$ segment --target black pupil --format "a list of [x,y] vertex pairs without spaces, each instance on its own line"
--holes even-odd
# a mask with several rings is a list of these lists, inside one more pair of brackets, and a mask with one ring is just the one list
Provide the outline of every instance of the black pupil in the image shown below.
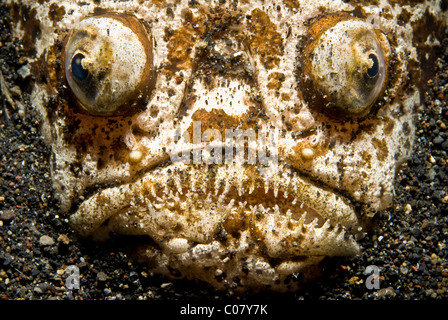
[[83,54],[79,53],[73,57],[71,65],[71,69],[72,73],[77,79],[82,80],[86,79],[89,73],[88,70],[84,69],[81,63],[81,62],[85,57]]
[[373,77],[374,77],[378,74],[379,70],[379,64],[377,56],[374,54],[370,54],[369,57],[373,62],[373,63],[372,67],[367,70],[367,72],[368,76]]

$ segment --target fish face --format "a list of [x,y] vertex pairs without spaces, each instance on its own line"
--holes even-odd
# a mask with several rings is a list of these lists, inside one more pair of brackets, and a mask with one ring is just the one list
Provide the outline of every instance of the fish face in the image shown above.
[[[32,87],[32,103],[42,116],[42,134],[54,152],[51,170],[58,199],[72,226],[80,236],[103,240],[117,234],[147,238],[136,250],[136,257],[152,271],[175,278],[201,279],[219,288],[293,290],[315,274],[317,265],[324,257],[356,255],[360,250],[358,242],[365,234],[365,223],[379,211],[392,206],[394,175],[412,150],[416,110],[420,103],[424,76],[422,68],[438,45],[435,39],[443,24],[428,31],[425,44],[416,41],[416,35],[428,21],[446,22],[446,13],[435,11],[436,2],[409,5],[387,4],[361,7],[341,1],[284,1],[277,3],[266,1],[204,1],[92,2],[50,1],[37,5],[31,2],[11,3],[12,15],[17,22],[16,32],[28,46]],[[26,10],[29,19],[22,19]]]

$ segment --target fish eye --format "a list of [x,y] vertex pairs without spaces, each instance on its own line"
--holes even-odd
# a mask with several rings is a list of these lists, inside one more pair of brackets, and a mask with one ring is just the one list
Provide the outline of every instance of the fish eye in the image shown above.
[[88,70],[83,68],[82,64],[82,60],[86,57],[83,54],[79,53],[73,57],[71,64],[71,71],[73,76],[82,81],[86,79],[89,74]]
[[122,14],[110,14],[88,17],[80,21],[79,25],[69,34],[64,47],[64,67],[67,83],[81,108],[91,115],[108,116],[125,114],[134,110],[139,101],[142,101],[150,95],[155,83],[155,74],[153,66],[152,38],[148,28],[134,16]]
[[369,59],[371,59],[373,63],[371,67],[367,69],[367,73],[369,77],[373,78],[374,77],[378,74],[379,70],[379,62],[377,57],[376,54],[372,53],[370,54],[369,55]]
[[303,71],[305,75],[305,95],[310,104],[322,109],[326,112],[336,116],[362,117],[367,115],[384,90],[387,79],[387,63],[390,51],[389,43],[384,35],[378,31],[370,24],[358,19],[338,20],[334,17],[335,22],[330,19],[315,22],[316,26],[310,28],[314,39],[307,44],[303,57]]

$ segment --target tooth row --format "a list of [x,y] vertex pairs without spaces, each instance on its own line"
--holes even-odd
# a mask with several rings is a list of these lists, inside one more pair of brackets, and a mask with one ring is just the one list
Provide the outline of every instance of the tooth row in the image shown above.
[[[179,175],[175,174],[170,176],[177,189],[176,195],[168,186],[165,178],[167,174],[154,175],[144,178],[137,182],[116,188],[106,189],[84,202],[74,216],[73,221],[78,221],[83,233],[88,234],[117,212],[127,206],[131,205],[135,195],[143,195],[141,201],[145,201],[147,205],[157,210],[161,210],[165,206],[174,207],[177,203],[180,208],[188,206],[185,202],[190,202],[199,197],[197,190],[202,190],[207,197],[203,202],[207,206],[211,205],[219,207],[224,207],[235,212],[235,202],[232,198],[225,206],[226,196],[234,186],[237,186],[237,192],[242,197],[246,189],[250,194],[254,191],[259,181],[252,177],[241,174],[241,171],[237,170],[231,172],[218,170],[215,185],[215,194],[221,191],[218,199],[213,200],[208,188],[210,184],[205,170],[198,170],[194,169],[189,178],[190,189],[185,196],[181,199],[183,184]],[[334,225],[341,224],[345,226],[355,225],[357,220],[352,210],[343,201],[331,199],[332,195],[315,187],[306,185],[296,177],[291,177],[283,175],[263,179],[265,192],[273,189],[275,197],[278,197],[279,186],[285,191],[283,197],[287,198],[289,193],[295,195],[291,205],[299,204],[302,211],[305,201],[327,221],[322,228],[315,228],[319,222],[317,218],[306,224],[308,212],[304,212],[298,220],[298,224],[306,226],[312,230],[317,229],[326,230],[329,226],[329,219]],[[250,213],[270,213],[274,216],[290,219],[294,212],[289,209],[283,213],[277,204],[272,208],[264,208],[261,204],[250,207]],[[240,202],[236,211],[241,213],[247,210],[247,202]],[[152,199],[144,199],[145,195],[149,195]],[[81,220],[89,222],[83,224]],[[336,201],[334,204],[327,201]]]
[[[242,196],[245,192],[252,194],[258,185],[254,177],[243,174],[238,168],[234,171],[229,171],[225,169],[218,169],[217,178],[214,182],[215,194],[218,194],[219,190],[223,193],[227,193],[231,188],[235,186],[239,195]],[[287,198],[289,194],[296,194],[299,192],[298,187],[303,185],[303,182],[295,176],[291,177],[286,174],[281,176],[266,176],[264,179],[264,190],[266,194],[271,190],[273,190],[274,195],[277,199],[280,188],[283,190],[283,197]],[[211,185],[207,181],[206,169],[193,169],[189,179],[190,190],[194,192],[198,191],[199,189],[205,192],[210,191],[206,189]],[[176,187],[181,194],[182,183],[178,175],[172,175]]]
[[347,233],[343,226],[337,225],[333,228],[330,227],[330,223],[327,221],[322,228],[314,228],[316,220],[309,224],[305,225],[302,218],[293,229],[287,227],[288,221],[280,216],[269,215],[260,221],[254,223],[260,223],[259,227],[264,227],[265,232],[261,235],[261,239],[266,246],[269,255],[274,258],[278,257],[294,255],[312,255],[335,256],[351,256],[359,253],[359,247],[353,236]]
[[[214,184],[214,192],[216,196],[219,193],[228,193],[234,186],[240,197],[247,193],[252,194],[257,187],[258,183],[254,177],[243,174],[240,170],[230,171],[218,169],[217,175]],[[287,176],[276,176],[272,177],[265,177],[264,182],[264,190],[266,194],[273,189],[274,197],[277,198],[281,187],[284,191],[282,197],[287,198],[289,194],[297,192],[297,182]],[[189,178],[189,189],[194,192],[200,190],[205,193],[209,192],[208,188],[210,185],[207,180],[206,171],[199,169],[194,169]],[[179,178],[175,178],[174,183],[180,193],[182,183]]]
[[[254,214],[270,215],[271,214],[277,217],[283,216],[287,218],[295,221],[298,225],[302,225],[307,226],[313,228],[321,228],[325,226],[329,227],[331,223],[327,220],[323,226],[319,226],[319,220],[317,217],[307,223],[309,213],[306,211],[303,212],[298,220],[292,218],[293,212],[290,208],[284,213],[276,203],[273,208],[264,208],[263,204],[249,205],[249,208],[246,207],[247,201],[244,202],[238,202],[237,212],[246,212]],[[225,207],[229,211],[235,207],[235,200],[231,199]],[[218,204],[222,204],[226,197],[222,195],[218,200]]]

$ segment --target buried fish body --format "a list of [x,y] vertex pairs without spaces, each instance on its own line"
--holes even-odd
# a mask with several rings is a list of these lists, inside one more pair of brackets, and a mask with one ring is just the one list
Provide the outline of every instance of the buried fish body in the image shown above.
[[354,1],[146,1],[87,1],[65,1],[7,1],[20,38],[28,55],[32,103],[41,115],[41,133],[53,150],[52,173],[57,197],[73,228],[82,236],[103,240],[113,235],[138,236],[142,241],[134,253],[152,271],[174,278],[201,279],[221,289],[266,288],[282,291],[295,289],[315,274],[317,265],[324,257],[356,255],[360,249],[358,241],[365,233],[365,224],[379,211],[391,206],[394,194],[393,183],[395,174],[412,150],[416,112],[440,44],[438,37],[445,30],[448,14],[442,0],[410,4],[405,1],[371,1],[376,4],[360,6]]

